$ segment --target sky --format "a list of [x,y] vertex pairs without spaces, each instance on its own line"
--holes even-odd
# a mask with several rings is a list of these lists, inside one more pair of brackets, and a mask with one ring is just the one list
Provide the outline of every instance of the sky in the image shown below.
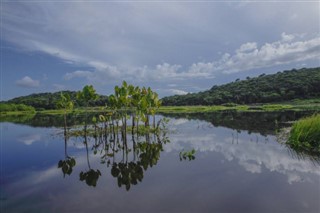
[[149,86],[162,97],[177,94],[186,94],[206,90],[214,86],[249,77],[254,77],[263,73],[270,74],[295,68],[320,67],[320,1],[314,1],[35,1],[13,1],[1,0],[1,100],[7,100],[15,97],[42,92],[54,92],[62,90],[80,90],[87,84],[93,85],[99,94],[109,95],[113,92],[113,88],[124,80],[131,84],[142,86]]

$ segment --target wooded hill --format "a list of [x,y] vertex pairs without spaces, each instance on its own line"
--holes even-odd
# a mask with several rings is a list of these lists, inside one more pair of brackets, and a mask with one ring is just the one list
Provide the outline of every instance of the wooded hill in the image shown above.
[[[41,93],[33,94],[26,96],[24,96],[18,97],[2,103],[17,104],[24,104],[30,106],[32,106],[38,110],[45,109],[56,109],[57,107],[56,105],[57,101],[61,99],[60,93],[67,94],[69,94],[75,105],[75,107],[79,107],[83,106],[83,103],[77,102],[76,96],[77,92],[73,91],[62,91],[60,92],[50,93]],[[89,103],[89,106],[105,106],[107,102],[108,97],[100,94],[98,99]]]
[[232,103],[239,104],[266,103],[286,101],[294,99],[320,98],[320,67],[316,68],[305,68],[297,70],[295,69],[288,71],[279,72],[275,74],[267,75],[263,74],[254,78],[248,78],[245,80],[240,80],[219,86],[214,86],[209,90],[197,93],[191,93],[184,95],[178,95],[162,98],[162,105],[178,106],[187,105],[213,105],[228,104]]

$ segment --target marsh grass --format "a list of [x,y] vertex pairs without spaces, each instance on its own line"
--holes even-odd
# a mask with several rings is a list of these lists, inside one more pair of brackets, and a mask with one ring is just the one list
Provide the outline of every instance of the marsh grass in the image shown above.
[[291,129],[289,135],[287,142],[287,143],[291,148],[312,153],[319,153],[320,155],[320,114],[313,114],[315,115],[301,119],[295,123],[294,124]]

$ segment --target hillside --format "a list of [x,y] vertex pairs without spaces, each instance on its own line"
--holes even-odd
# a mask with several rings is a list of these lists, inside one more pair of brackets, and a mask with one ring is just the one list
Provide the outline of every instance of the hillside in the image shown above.
[[[27,105],[32,106],[38,110],[41,109],[56,109],[56,103],[60,98],[60,93],[62,92],[64,93],[68,93],[73,101],[74,101],[76,107],[78,107],[82,105],[76,101],[76,93],[78,92],[72,91],[61,91],[61,92],[49,93],[43,93],[31,94],[31,95],[14,98],[3,103],[18,104],[23,104]],[[105,106],[107,100],[107,96],[101,95],[100,94],[98,100],[95,101],[90,103],[90,106]]]
[[320,97],[320,67],[315,68],[305,68],[297,70],[295,69],[288,71],[279,72],[275,74],[267,75],[263,74],[254,78],[248,78],[245,80],[240,80],[219,86],[214,86],[209,90],[202,92],[183,95],[178,95],[166,97],[162,99],[163,105],[173,106],[192,105],[216,105],[230,103],[243,104],[262,103],[266,103],[286,101],[294,99],[304,99]]

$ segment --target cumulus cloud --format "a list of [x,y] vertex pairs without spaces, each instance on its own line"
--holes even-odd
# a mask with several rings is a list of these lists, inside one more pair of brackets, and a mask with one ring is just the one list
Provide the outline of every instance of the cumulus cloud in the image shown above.
[[30,77],[28,76],[26,76],[21,79],[16,81],[15,84],[18,86],[26,88],[36,88],[40,86],[40,81],[38,80],[34,80]]
[[[318,12],[312,4],[300,5],[288,5],[288,11],[275,12],[280,6],[256,4],[246,4],[236,9],[233,8],[234,4],[213,4],[209,7],[205,4],[170,2],[170,6],[166,3],[159,2],[155,3],[124,4],[113,2],[90,3],[86,2],[66,2],[59,4],[36,2],[29,4],[21,2],[5,2],[2,9],[3,21],[3,39],[26,51],[37,51],[51,55],[61,59],[66,63],[79,67],[73,72],[63,73],[65,80],[84,78],[93,83],[107,84],[111,81],[123,79],[131,79],[135,81],[165,81],[169,79],[179,80],[208,79],[222,73],[231,73],[292,63],[303,62],[307,60],[319,58],[319,36],[307,39],[282,31],[311,34],[317,32],[314,26],[318,26]],[[265,30],[265,36],[261,37],[261,32],[254,31],[258,26]],[[285,22],[275,26],[274,22],[279,20],[279,13]],[[296,20],[293,27],[291,18],[292,14],[296,14]],[[274,41],[273,35],[281,35],[280,40]],[[232,25],[235,19],[241,28]],[[228,52],[219,57],[217,52]],[[244,38],[254,38],[246,43]],[[226,41],[233,41],[232,45],[228,46]],[[265,20],[273,19],[269,24]],[[231,9],[233,13],[231,17],[229,13]],[[242,14],[250,14],[248,17]]]
[[320,38],[319,36],[306,40],[295,40],[295,35],[283,33],[281,35],[281,40],[270,43],[266,43],[259,48],[257,42],[249,42],[242,44],[239,48],[234,51],[234,54],[225,53],[219,60],[207,63],[199,63],[193,64],[189,69],[195,72],[202,73],[206,73],[207,75],[219,72],[226,73],[232,73],[249,70],[269,67],[279,65],[293,63],[320,58]]
[[256,43],[248,43],[241,45],[239,49],[237,49],[233,55],[226,55],[218,61],[214,62],[214,68],[221,71],[225,73],[230,73],[254,69],[261,68],[270,67],[275,65],[279,65],[286,64],[320,58],[320,37],[316,37],[308,40],[294,41],[295,36],[283,33],[281,40],[270,43],[266,43],[259,48]]

